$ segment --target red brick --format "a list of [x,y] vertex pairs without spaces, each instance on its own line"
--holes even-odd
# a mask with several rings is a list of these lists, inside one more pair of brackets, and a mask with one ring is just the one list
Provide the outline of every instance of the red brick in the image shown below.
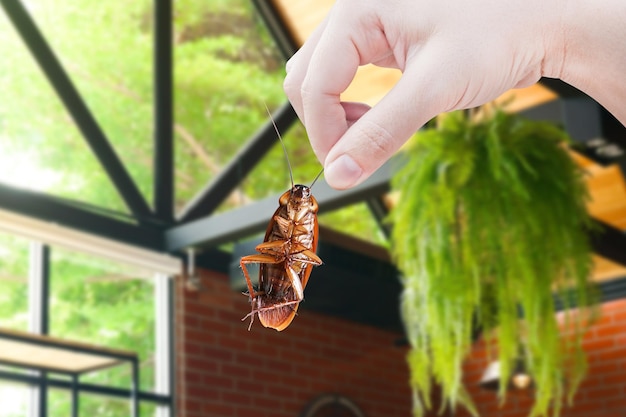
[[235,380],[235,389],[243,396],[247,396],[249,397],[251,393],[262,393],[266,392],[266,385],[259,381],[253,380]]
[[233,332],[233,324],[224,322],[219,320],[207,319],[202,321],[202,326],[199,330],[210,333],[218,335],[231,335]]
[[300,350],[291,348],[293,349],[283,348],[281,345],[281,349],[277,349],[276,360],[280,360],[282,362],[291,364],[293,366],[298,366],[304,363],[308,363],[313,364],[312,357],[305,351]]
[[223,417],[232,416],[235,414],[235,406],[227,404],[213,403],[205,403],[203,408],[204,416],[225,416]]
[[591,339],[585,340],[583,343],[583,349],[586,351],[592,351],[607,350],[612,348],[616,346],[615,337],[612,335],[608,337],[604,337],[600,338],[598,337]]
[[609,385],[617,385],[626,386],[626,376],[624,373],[617,371],[617,373],[606,374],[602,375],[602,380],[604,384]]
[[198,329],[188,328],[185,333],[183,337],[183,349],[187,350],[187,348],[184,344],[186,343],[203,345],[213,345],[216,340],[216,334]]
[[617,367],[615,362],[590,362],[589,365],[588,374],[591,375],[601,376],[605,374],[615,372],[619,372],[619,368]]
[[197,412],[202,412],[204,404],[203,401],[202,401],[195,399],[187,398],[185,398],[181,400],[181,407],[185,409],[188,413]]
[[563,408],[564,414],[568,416],[575,413],[588,413],[592,412],[597,411],[598,407],[598,403],[596,401],[588,402],[575,401],[571,406],[566,406]]
[[256,407],[268,409],[276,409],[278,404],[280,400],[280,396],[253,396],[252,404]]
[[216,387],[204,384],[200,385],[190,384],[185,388],[186,392],[187,398],[195,400],[202,399],[203,404],[206,400],[219,401],[221,397],[220,390]]
[[252,398],[249,394],[245,393],[241,393],[241,392],[237,390],[231,391],[225,391],[221,393],[222,401],[227,404],[238,405],[243,405],[247,406],[252,404]]
[[622,309],[618,310],[614,310],[612,313],[611,320],[612,318],[612,323],[619,325],[623,326],[622,327],[626,325],[626,302],[624,306]]
[[220,364],[220,375],[227,376],[234,379],[243,379],[241,378],[247,379],[251,377],[252,373],[249,367],[243,366],[243,365],[227,363],[222,363],[224,364]]
[[218,388],[221,390],[225,390],[232,389],[235,384],[235,380],[229,377],[213,374],[208,374],[203,377],[205,384]]
[[[177,314],[177,359],[178,382],[179,414],[188,417],[215,415],[220,416],[286,417],[300,414],[305,403],[321,392],[338,392],[348,396],[371,417],[410,415],[411,403],[404,349],[393,348],[393,342],[399,335],[304,311],[289,328],[279,333],[257,326],[249,333],[246,324],[238,320],[250,310],[245,298],[229,289],[227,276],[217,274],[202,274],[203,280],[211,294],[178,293],[178,307],[187,310],[187,315]],[[586,348],[590,356],[590,377],[577,397],[580,401],[571,409],[564,410],[563,417],[583,416],[588,417],[610,416],[614,408],[624,408],[623,399],[626,395],[626,386],[618,376],[626,371],[626,342],[626,319],[621,318],[626,310],[626,302],[604,304],[605,318],[585,336]],[[504,409],[498,408],[497,397],[479,391],[474,380],[487,364],[485,344],[482,340],[475,344],[465,369],[469,391],[479,403],[482,414],[503,417],[527,415],[529,402],[528,398],[512,397]],[[592,410],[588,415],[578,411],[582,408]],[[459,409],[457,415],[465,417],[466,413]],[[607,340],[615,341],[613,347]]]
[[605,350],[593,351],[589,352],[588,356],[590,362],[614,363],[618,366],[619,361],[626,357],[626,346],[622,347]]
[[234,356],[234,352],[230,350],[221,347],[209,346],[205,346],[204,351],[204,356],[213,360],[222,361],[233,361]]
[[260,354],[253,351],[238,351],[234,353],[236,358],[236,362],[243,365],[253,367],[265,366],[266,355]]
[[219,362],[207,357],[203,356],[194,356],[188,355],[185,360],[185,364],[187,367],[187,373],[193,373],[198,372],[203,374],[209,372],[215,373],[218,369]]
[[206,346],[202,343],[198,343],[184,342],[181,347],[187,355],[200,356],[202,356],[204,352],[204,346]]
[[612,399],[605,401],[606,410],[608,410],[607,416],[622,417],[626,414],[626,397],[622,396],[622,397]]
[[228,336],[224,335],[219,337],[216,343],[219,347],[235,351],[247,351],[249,344],[248,340],[239,336]]
[[200,303],[194,300],[186,299],[183,312],[184,312],[185,317],[201,318],[210,317],[214,316],[215,312],[214,308],[209,304],[204,303]]
[[235,416],[238,417],[259,417],[264,415],[265,414],[260,414],[258,409],[257,408],[252,406],[238,405],[236,408],[236,412]]
[[626,321],[624,325],[625,329],[619,334],[615,334],[615,343],[618,348],[621,348],[626,347]]
[[610,386],[593,386],[587,388],[585,393],[588,399],[594,401],[606,400],[607,398],[618,397],[622,395],[620,387]]
[[617,325],[614,323],[609,323],[607,324],[603,324],[597,325],[593,327],[593,336],[595,339],[606,338],[611,338],[615,336],[621,330],[619,325]]

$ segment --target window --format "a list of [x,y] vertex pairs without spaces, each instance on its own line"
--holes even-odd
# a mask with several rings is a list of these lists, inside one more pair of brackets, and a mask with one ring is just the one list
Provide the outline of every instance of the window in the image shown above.
[[[0,235],[0,251],[4,250],[0,271],[4,275],[0,282],[2,298],[0,313],[0,326],[14,330],[33,329],[39,320],[40,329],[46,329],[51,336],[109,348],[132,351],[138,354],[140,367],[139,404],[142,416],[166,416],[171,413],[170,348],[172,341],[170,330],[172,314],[169,277],[127,265],[78,252],[56,247],[48,249],[39,244],[31,244],[26,240]],[[36,415],[38,407],[46,407],[49,415],[70,415],[71,399],[68,383],[71,379],[65,374],[48,373],[45,377],[48,384],[47,395],[40,395],[38,385],[43,377],[36,372],[5,366],[0,369],[0,417]],[[128,416],[130,408],[128,396],[132,380],[131,366],[121,365],[80,376],[79,383],[86,387],[80,394],[80,415],[97,416]]]

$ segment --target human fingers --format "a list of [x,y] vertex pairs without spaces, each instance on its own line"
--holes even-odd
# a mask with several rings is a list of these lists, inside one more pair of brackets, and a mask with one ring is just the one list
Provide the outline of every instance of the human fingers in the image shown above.
[[346,107],[340,100],[340,96],[352,82],[359,66],[369,63],[375,63],[397,67],[382,26],[371,23],[378,20],[378,11],[374,4],[359,3],[358,13],[355,13],[353,1],[336,2],[321,28],[305,45],[289,65],[289,76],[285,83],[285,89],[290,100],[306,127],[313,150],[320,161],[324,161],[329,150],[354,122],[355,118],[345,112],[346,110],[358,108],[361,115],[369,108],[362,104],[351,104]]
[[[324,161],[328,151],[332,146],[345,132],[348,128],[348,123],[346,110],[354,107],[344,108],[340,100],[340,94],[348,87],[355,75],[358,65],[358,58],[352,46],[348,44],[342,46],[337,45],[336,52],[331,53],[341,58],[334,60],[332,65],[309,64],[309,68],[315,68],[307,71],[298,92],[288,95],[293,104],[300,107],[300,117],[306,127],[313,150],[320,161]],[[315,61],[315,55],[320,54],[317,48],[311,59]]]
[[[366,179],[396,152],[409,137],[431,118],[449,108],[452,97],[445,94],[446,86],[443,82],[437,83],[432,81],[437,79],[436,66],[427,64],[435,60],[429,52],[423,50],[421,57],[407,67],[406,73],[412,73],[411,77],[404,75],[387,95],[376,105],[361,115],[330,149],[324,162],[326,180],[331,187],[338,189],[345,189],[357,185]],[[419,67],[419,72],[410,67]]]
[[363,116],[366,112],[370,110],[370,106],[364,103],[354,102],[340,102],[343,108],[346,116],[346,120],[348,127],[352,126],[355,122]]
[[318,43],[320,38],[326,27],[328,18],[328,15],[316,28],[301,47],[287,62],[285,67],[286,71],[286,76],[283,83],[283,88],[291,104],[302,123],[305,123],[302,107],[301,88],[309,66],[310,59]]
[[[331,16],[327,25],[327,29],[321,34],[318,42],[310,58],[306,72],[299,91],[305,124],[311,145],[318,159],[323,163],[329,150],[347,130],[352,121],[348,121],[347,109],[354,108],[354,104],[344,108],[341,101],[340,96],[352,82],[361,63],[362,54],[351,35],[345,32],[350,28],[354,28],[359,23],[346,23],[345,18],[336,14]],[[338,24],[334,19],[341,19]]]

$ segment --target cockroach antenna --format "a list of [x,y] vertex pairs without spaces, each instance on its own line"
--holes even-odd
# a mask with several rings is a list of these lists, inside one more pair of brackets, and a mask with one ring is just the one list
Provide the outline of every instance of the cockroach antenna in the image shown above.
[[291,187],[294,188],[294,182],[292,169],[287,150],[284,142],[279,131],[270,111],[266,103],[264,103],[267,112],[276,132],[281,144],[287,161],[289,172],[291,183]]
[[310,186],[308,187],[310,188],[314,187],[313,186],[320,177],[324,170],[323,167],[314,179]]

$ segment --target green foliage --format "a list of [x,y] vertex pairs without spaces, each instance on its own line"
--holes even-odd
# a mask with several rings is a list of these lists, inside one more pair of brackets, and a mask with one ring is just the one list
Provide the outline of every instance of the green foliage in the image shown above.
[[26,240],[3,234],[0,234],[0,327],[26,331],[28,326],[28,264],[29,244]]
[[433,382],[441,387],[443,397],[453,407],[460,402],[476,415],[477,411],[462,383],[462,364],[471,349],[473,328],[481,325],[486,335],[494,335],[489,344],[497,344],[497,354],[501,364],[501,396],[504,401],[506,386],[516,359],[521,355],[534,379],[536,394],[532,415],[558,414],[566,392],[573,395],[585,371],[585,360],[580,344],[580,329],[586,318],[585,314],[574,314],[565,322],[574,329],[572,338],[562,336],[555,314],[554,293],[559,291],[566,306],[587,306],[594,300],[588,281],[592,257],[585,230],[590,224],[585,205],[587,194],[582,175],[565,150],[566,137],[560,129],[547,123],[530,122],[520,117],[498,111],[484,120],[472,121],[460,111],[442,117],[437,127],[420,132],[408,154],[410,162],[395,176],[393,187],[402,194],[392,214],[394,225],[392,249],[403,276],[402,312],[412,349],[408,357],[415,396],[416,414],[421,415],[424,408],[429,408]]

